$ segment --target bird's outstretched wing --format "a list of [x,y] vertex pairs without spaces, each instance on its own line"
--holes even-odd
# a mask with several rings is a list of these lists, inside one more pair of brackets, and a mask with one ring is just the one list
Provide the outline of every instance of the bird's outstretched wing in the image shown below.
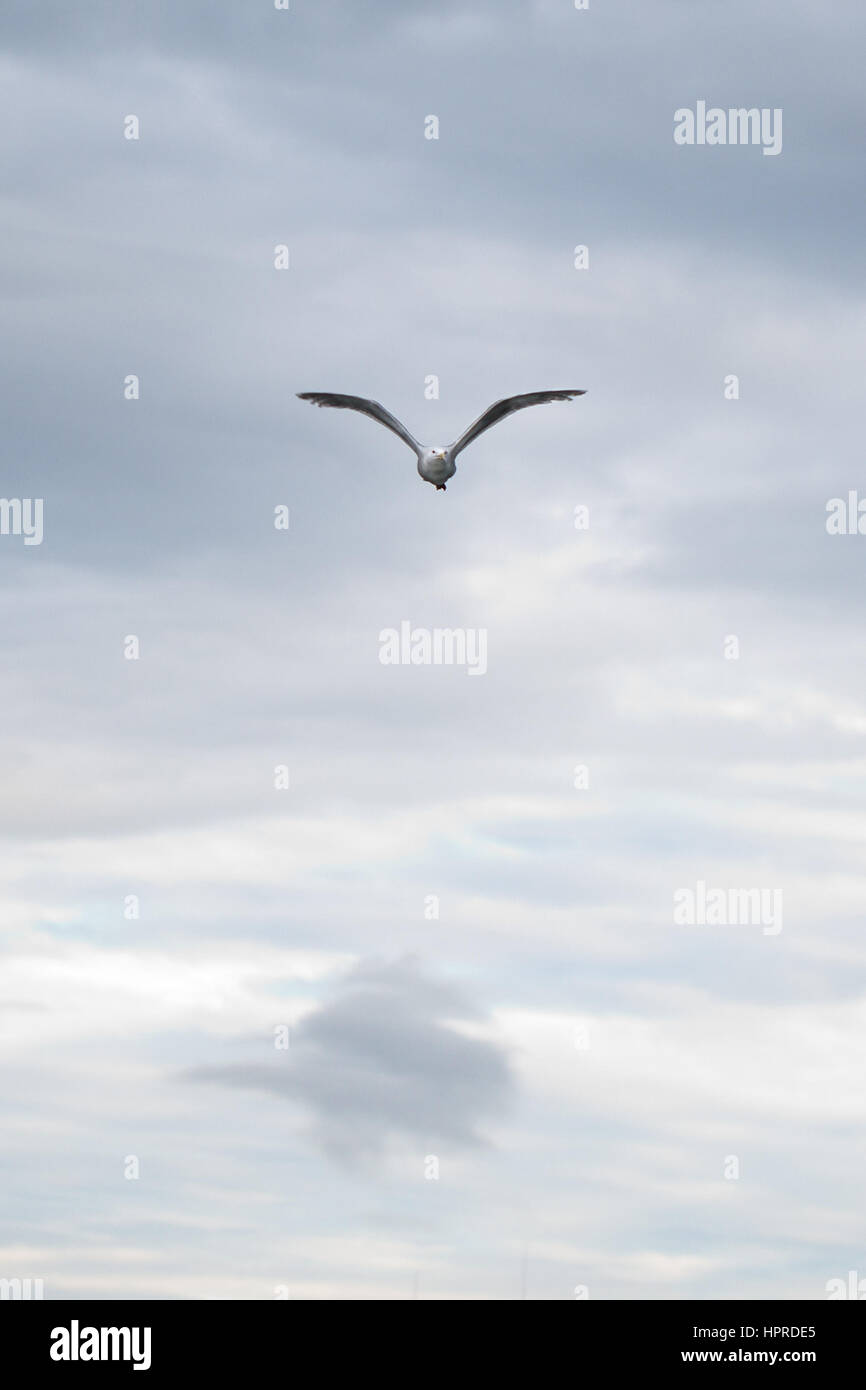
[[553,401],[568,400],[586,393],[582,390],[551,390],[523,394],[500,400],[489,407],[455,442],[451,447],[451,453],[455,456],[482,433],[512,413],[523,408]]
[[400,421],[376,401],[350,395],[314,392],[298,393],[298,398],[319,405],[353,410],[365,414],[379,422],[401,438],[417,455],[420,451],[420,446]]

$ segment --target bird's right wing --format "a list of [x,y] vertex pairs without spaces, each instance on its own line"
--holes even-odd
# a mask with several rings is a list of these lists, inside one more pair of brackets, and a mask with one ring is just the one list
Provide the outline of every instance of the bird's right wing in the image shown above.
[[349,395],[329,393],[307,392],[298,394],[298,398],[320,406],[348,409],[363,413],[376,420],[401,438],[416,454],[420,454],[421,447],[400,421],[376,401]]

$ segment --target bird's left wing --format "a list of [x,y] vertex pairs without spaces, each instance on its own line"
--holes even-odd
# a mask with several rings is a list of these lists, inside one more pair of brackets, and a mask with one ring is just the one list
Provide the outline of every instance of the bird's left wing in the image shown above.
[[400,437],[417,455],[421,448],[403,424],[379,403],[375,401],[350,395],[329,393],[307,392],[298,394],[299,399],[305,400],[317,405],[354,410],[367,415],[376,420]]
[[490,406],[455,442],[451,447],[451,451],[454,456],[474,440],[482,433],[515,411],[531,406],[558,400],[568,400],[586,393],[584,390],[557,390],[528,393],[503,399]]

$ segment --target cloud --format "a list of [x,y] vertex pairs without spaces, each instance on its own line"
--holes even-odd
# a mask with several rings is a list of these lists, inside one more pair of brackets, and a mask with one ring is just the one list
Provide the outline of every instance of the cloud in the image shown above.
[[[420,13],[388,0],[373,23],[360,5],[117,0],[8,0],[0,71],[14,140],[4,149],[4,496],[45,497],[44,545],[0,536],[2,925],[3,1095],[15,1228],[0,1273],[45,1274],[53,1292],[271,1297],[276,1282],[315,1297],[406,1296],[414,1268],[426,1296],[513,1296],[525,1241],[533,1294],[564,1298],[578,1281],[609,1297],[814,1295],[861,1259],[855,1111],[866,957],[862,844],[866,719],[858,660],[863,537],[825,534],[825,501],[860,485],[863,184],[851,175],[851,134],[862,128],[862,4],[770,6],[607,3],[582,14],[561,0],[447,0]],[[473,445],[446,499],[420,484],[406,448],[368,422],[308,410],[294,391],[339,388],[377,397],[430,441],[451,438],[493,400],[512,391],[572,384],[590,389],[577,410],[518,416]],[[672,113],[701,99],[784,108],[784,152],[674,147]],[[785,889],[781,935],[673,926],[672,892],[697,882]],[[489,630],[488,675],[379,665],[378,632],[402,621]],[[417,1158],[448,1150],[447,1182],[425,1183]],[[207,1064],[212,1084],[178,1086],[177,1071]],[[720,1177],[727,1152],[744,1157],[738,1184]],[[278,1020],[293,1029],[288,1055],[271,1046]],[[141,1155],[141,1182],[122,1179],[125,1153]],[[287,242],[291,271],[273,271],[273,245]],[[141,661],[123,661],[122,639],[140,636]],[[572,268],[574,244],[590,245],[590,270]],[[423,140],[426,113],[440,115],[441,140]],[[141,399],[122,399],[125,374],[140,375]],[[122,139],[128,112],[141,117],[141,140]],[[290,530],[273,530],[276,503],[291,507]],[[588,1020],[594,1043],[583,1053],[571,1034]],[[727,633],[741,638],[740,660],[722,660]],[[723,399],[725,374],[740,376],[740,399]],[[591,529],[574,531],[575,505],[589,506]]]
[[370,962],[359,965],[342,983],[337,995],[303,1018],[291,1040],[291,1047],[271,1065],[231,1065],[193,1069],[191,1079],[261,1090],[301,1105],[311,1116],[314,1135],[327,1152],[345,1161],[377,1155],[389,1140],[399,1137],[426,1152],[437,1145],[475,1146],[483,1142],[479,1123],[503,1111],[511,1093],[511,1073],[504,1049],[491,1040],[461,1031],[461,1025],[479,1023],[479,1012],[460,988],[431,976],[411,957],[389,963]]

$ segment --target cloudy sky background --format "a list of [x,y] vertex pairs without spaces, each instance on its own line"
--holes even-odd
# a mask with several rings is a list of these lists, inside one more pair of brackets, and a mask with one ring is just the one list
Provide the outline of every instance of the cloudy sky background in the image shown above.
[[[45,498],[45,543],[2,536],[2,1152],[0,1277],[43,1277],[47,1297],[244,1298],[574,1298],[824,1297],[826,1280],[866,1269],[864,1215],[866,701],[862,673],[862,537],[827,536],[826,501],[862,485],[863,185],[851,151],[863,124],[860,5],[635,3],[555,0],[360,6],[323,0],[88,4],[6,2],[2,30],[4,496]],[[467,450],[445,495],[418,481],[409,450],[367,419],[305,406],[296,390],[342,390],[381,399],[425,442],[447,443],[498,396],[574,385],[588,396],[513,417]],[[783,151],[675,146],[672,113],[697,102],[783,108]],[[401,623],[488,629],[489,673],[380,665],[379,631]],[[783,889],[784,928],[674,926],[673,892],[696,884]],[[126,374],[140,375],[141,400],[123,400]],[[590,270],[573,269],[575,244],[590,246]],[[272,527],[279,503],[292,509],[288,534]],[[291,269],[272,268],[276,244],[290,246]],[[122,138],[128,113],[142,122],[139,142]],[[140,661],[123,659],[128,633],[140,637]],[[290,789],[274,790],[275,765],[289,765]],[[726,374],[739,375],[740,400],[724,399]],[[140,920],[124,919],[126,895],[140,896]],[[424,140],[426,115],[439,116],[440,140]]]

